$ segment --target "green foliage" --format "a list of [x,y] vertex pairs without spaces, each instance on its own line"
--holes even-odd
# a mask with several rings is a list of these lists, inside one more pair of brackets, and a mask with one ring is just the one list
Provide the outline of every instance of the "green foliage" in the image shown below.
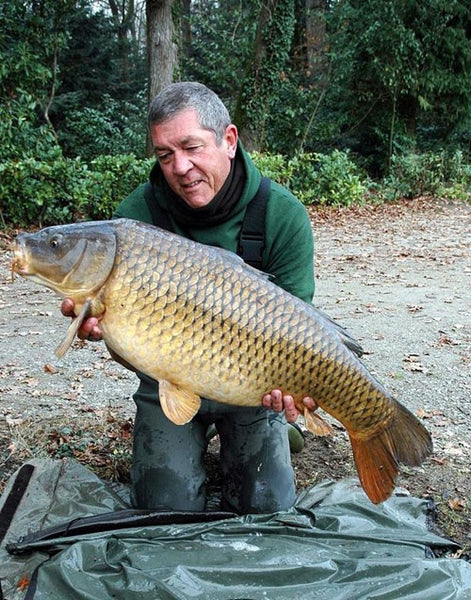
[[54,1],[50,3],[49,8],[41,11],[36,8],[34,3],[21,0],[9,0],[0,4],[0,93],[2,97],[12,99],[16,97],[18,92],[31,96],[37,101],[42,96],[45,86],[49,84],[52,75],[51,66],[48,60],[50,56],[54,45],[53,16],[55,5]]
[[392,157],[390,173],[384,180],[382,194],[388,200],[402,197],[409,198],[425,195],[442,195],[460,198],[468,198],[471,191],[471,166],[464,161],[464,155],[460,150],[450,154],[443,152],[436,153],[430,152],[419,154],[396,155]]
[[[118,100],[131,100],[134,94],[144,87],[145,78],[143,53],[135,48],[135,56],[131,57],[124,40],[119,35],[109,11],[97,10],[99,3],[81,0],[67,16],[64,24],[68,33],[67,46],[62,50],[59,60],[61,84],[55,99],[56,120],[61,119],[63,110],[71,107],[71,101],[75,108],[87,106],[92,107],[100,106],[103,94],[107,94]],[[68,96],[74,94],[73,99]]]
[[[79,158],[71,159],[61,157],[45,162],[30,158],[23,160],[9,160],[0,165],[0,196],[1,216],[4,225],[15,226],[42,226],[68,222],[80,218],[100,220],[110,218],[118,204],[135,188],[146,181],[154,160],[150,159],[141,160],[132,155],[120,155],[110,156],[102,155],[86,163]],[[300,154],[291,159],[281,155],[254,153],[252,157],[263,173],[279,183],[290,188],[297,197],[306,204],[313,203],[340,206],[347,206],[361,201],[366,189],[366,183],[347,154],[335,150],[331,155],[313,154]]]
[[30,225],[41,226],[70,222],[79,218],[92,219],[107,219],[111,217],[116,206],[137,186],[147,180],[153,160],[140,160],[130,155],[118,155],[116,156],[102,156],[95,159],[88,165],[79,158],[69,159],[60,157],[50,162],[44,162],[31,158],[20,161],[12,160],[0,164],[0,216],[3,225],[24,227]]
[[63,127],[59,133],[59,141],[64,152],[68,156],[80,156],[87,161],[104,154],[134,154],[141,157],[145,157],[146,123],[145,125],[146,101],[143,94],[137,95],[134,104],[122,101],[118,101],[107,95],[103,96],[100,108],[87,107],[72,109],[67,113]]
[[43,162],[33,158],[27,158],[23,160],[9,160],[0,164],[0,204],[3,223],[12,226],[36,225],[40,226],[67,222],[73,220],[80,213],[81,207],[77,198],[81,198],[84,192],[84,183],[86,171],[86,166],[79,160],[68,160],[60,157],[50,162]]
[[[301,151],[329,155],[334,148],[350,149],[373,177],[383,177],[389,170],[392,155],[459,150],[469,152],[471,137],[471,21],[468,0],[431,0],[425,3],[416,2],[364,0],[306,3],[290,0],[263,2],[259,0],[217,2],[205,0],[173,4],[177,32],[185,29],[185,38],[180,46],[180,78],[203,81],[223,97],[248,146],[293,157]],[[102,154],[145,154],[145,48],[140,39],[138,8],[125,1],[129,18],[113,20],[113,14],[91,0],[6,0],[0,4],[0,110],[1,160],[31,158],[48,160],[78,156],[87,162]]]
[[[332,143],[336,132],[332,130],[332,123],[327,120],[319,108],[319,101],[322,96],[322,89],[310,84],[306,85],[304,77],[288,65],[278,83],[277,93],[270,97],[266,117],[264,139],[264,147],[267,152],[279,152],[291,156],[303,151],[315,147],[316,152],[328,152],[332,150]],[[312,128],[315,132],[315,143],[313,143]],[[306,145],[306,140],[310,141]]]
[[210,0],[203,0],[191,4],[191,13],[184,18],[188,20],[187,26],[191,32],[191,45],[185,48],[185,55],[181,61],[182,79],[186,79],[200,81],[215,90],[225,101],[229,108],[233,110],[237,90],[243,77],[248,51],[255,35],[256,21],[253,16],[253,1],[247,2],[231,1],[225,2],[225,10],[215,10],[214,3]]
[[38,122],[37,112],[38,102],[28,93],[17,90],[17,96],[0,103],[0,135],[2,142],[0,146],[0,160],[17,159],[40,157],[44,160],[53,160],[61,155],[61,151],[52,128],[46,124]]
[[281,154],[273,154],[266,152],[262,152],[255,151],[251,153],[252,159],[263,175],[285,186],[290,187],[293,179],[293,164],[287,157]]
[[186,17],[191,30],[191,47],[187,47],[181,65],[183,79],[198,80],[208,85],[222,97],[239,126],[241,131],[249,121],[251,130],[257,130],[253,146],[262,147],[266,152],[292,154],[299,148],[306,129],[306,114],[309,118],[315,110],[320,91],[305,81],[305,74],[298,73],[289,63],[289,52],[293,34],[293,1],[277,3],[276,12],[271,11],[271,19],[262,30],[263,38],[263,55],[259,69],[255,65],[257,22],[259,18],[262,3],[257,0],[242,3],[233,0],[224,3],[224,7],[216,10],[211,0],[205,0],[192,4],[190,16]]
[[469,125],[471,82],[470,78],[471,58],[469,3],[463,0],[434,0],[424,3],[396,0],[381,3],[374,0],[342,0],[333,4],[329,13],[330,53],[332,68],[332,82],[326,99],[338,129],[337,140],[368,159],[370,168],[383,175],[389,166],[390,157],[404,147],[404,141],[408,138],[410,146],[421,142],[420,132],[433,129],[435,148],[465,123]]
[[252,49],[247,58],[246,73],[235,111],[234,120],[242,129],[251,140],[254,148],[265,148],[266,142],[266,136],[267,116],[270,112],[271,99],[278,96],[279,89],[281,88],[285,70],[288,62],[289,53],[293,39],[295,21],[293,0],[272,1],[260,3],[257,32]]
[[59,22],[66,3],[53,0],[40,9],[36,3],[19,0],[9,0],[0,4],[0,136],[2,140],[0,159],[44,156],[50,158],[60,154],[52,128],[44,123],[44,105],[51,88],[53,76],[52,59],[54,52],[65,43]]
[[[102,156],[87,163],[78,158],[72,159],[59,156],[47,162],[29,158],[22,160],[7,160],[0,164],[0,225],[12,227],[39,226],[64,223],[79,219],[98,220],[111,218],[116,207],[135,188],[146,181],[155,159],[139,159],[132,155]],[[305,204],[345,207],[363,203],[370,199],[369,189],[374,187],[379,200],[393,200],[403,197],[409,198],[422,195],[436,195],[469,200],[471,196],[471,167],[461,152],[416,154],[393,157],[391,172],[383,182],[374,184],[357,166],[348,153],[335,150],[329,154],[311,153],[299,153],[292,157],[276,154],[253,152],[252,158],[262,173],[289,189]]]
[[102,12],[98,12],[89,0],[52,0],[37,2],[33,0],[6,0],[0,4],[0,134],[2,140],[1,159],[33,157],[47,160],[59,157],[61,148],[67,156],[80,156],[87,160],[101,153],[134,153],[145,156],[145,123],[146,101],[142,92],[145,86],[145,56],[136,46],[133,54],[134,66],[130,68],[129,51],[116,34],[111,17]]
[[135,187],[147,181],[150,170],[155,161],[151,159],[141,160],[132,155],[117,155],[113,156],[100,156],[91,161],[90,170],[86,184],[86,196],[83,200],[81,206],[87,218],[96,220],[107,219],[111,218],[114,211],[118,204],[128,196]]
[[380,182],[373,182],[358,166],[349,153],[335,150],[328,154],[316,153],[299,153],[291,157],[279,154],[252,152],[252,158],[263,174],[287,187],[306,205],[310,204],[341,207],[361,204],[374,199],[369,190],[375,189],[375,201],[417,197],[423,195],[443,196],[460,199],[471,199],[471,167],[462,151],[417,154],[393,155],[389,175]]
[[118,36],[110,14],[94,9],[90,2],[82,0],[75,9],[67,16],[66,25],[69,36],[68,41],[59,58],[60,83],[51,108],[51,119],[57,132],[59,142],[66,156],[78,156],[87,161],[101,154],[121,154],[134,153],[139,156],[145,156],[145,142],[146,138],[145,121],[147,99],[143,91],[145,87],[145,57],[139,48],[135,47],[132,56],[127,41]]
[[442,162],[440,157],[432,153],[421,155],[417,154],[397,155],[393,155],[391,161],[391,166],[389,174],[385,181],[386,185],[386,197],[393,199],[400,197],[410,198],[427,194],[436,194],[440,187],[442,179]]
[[286,158],[281,155],[276,155],[253,153],[254,161],[263,173],[279,183],[290,188],[295,195],[305,204],[314,204],[334,206],[348,206],[364,202],[368,189],[369,181],[367,177],[362,175],[359,169],[350,158],[348,153],[335,150],[331,154],[308,153],[298,154],[291,158]]
[[312,171],[307,169],[307,165],[302,160],[299,171],[302,176],[299,180],[299,188],[298,197],[306,204],[317,203],[322,205],[337,206],[347,206],[363,203],[367,189],[367,178],[362,175],[356,165],[350,158],[348,153],[335,150],[329,154],[306,154],[307,158],[311,160],[314,168]]

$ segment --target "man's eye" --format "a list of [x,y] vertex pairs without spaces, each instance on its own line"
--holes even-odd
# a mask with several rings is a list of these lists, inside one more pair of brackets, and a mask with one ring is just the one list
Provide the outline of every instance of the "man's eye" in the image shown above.
[[159,154],[158,153],[157,158],[159,162],[164,162],[170,158],[170,154],[168,153],[164,154]]

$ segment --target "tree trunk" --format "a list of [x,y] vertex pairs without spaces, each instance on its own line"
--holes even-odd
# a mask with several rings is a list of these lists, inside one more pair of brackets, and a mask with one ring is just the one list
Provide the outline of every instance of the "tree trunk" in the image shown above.
[[326,37],[326,31],[325,14],[327,10],[327,0],[296,0],[296,15],[295,40],[292,57],[297,71],[303,73],[308,81],[312,82],[321,79],[327,70],[326,51],[327,44]]
[[121,67],[121,84],[129,83],[130,73],[129,54],[130,44],[128,34],[132,35],[132,31],[134,26],[135,12],[135,7],[134,0],[127,0],[118,4],[116,0],[108,0],[109,5],[114,25],[116,28],[119,45]]
[[168,85],[173,82],[174,74],[178,66],[178,57],[177,46],[174,40],[174,28],[172,16],[172,8],[173,0],[146,0],[147,38],[148,72],[148,97],[150,102],[158,92]]
[[284,70],[293,38],[295,20],[294,15],[294,0],[268,0],[260,5],[260,9],[253,49],[246,68],[246,74],[236,104],[234,115],[234,121],[238,127],[241,139],[249,151],[263,149],[265,134],[265,125],[270,98],[284,76]]
[[324,15],[327,9],[327,4],[326,0],[306,0],[306,51],[308,68],[312,79],[319,79],[325,74],[326,66],[326,49],[327,45],[326,36],[326,27]]
[[188,58],[193,56],[193,44],[191,27],[190,23],[191,11],[191,0],[182,0],[182,21],[181,25],[182,43],[182,52],[184,57]]
[[[148,98],[149,102],[164,88],[172,82],[178,66],[178,55],[177,46],[174,40],[174,27],[172,13],[173,0],[146,0],[147,55],[148,59]],[[148,156],[152,155],[152,145],[148,136],[147,147]]]

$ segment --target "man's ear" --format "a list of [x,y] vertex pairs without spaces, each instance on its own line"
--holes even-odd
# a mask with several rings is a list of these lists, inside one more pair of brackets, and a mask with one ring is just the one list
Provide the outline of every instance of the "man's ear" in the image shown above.
[[230,124],[226,129],[225,136],[225,141],[227,145],[229,158],[234,158],[237,149],[238,133],[236,126],[234,124]]

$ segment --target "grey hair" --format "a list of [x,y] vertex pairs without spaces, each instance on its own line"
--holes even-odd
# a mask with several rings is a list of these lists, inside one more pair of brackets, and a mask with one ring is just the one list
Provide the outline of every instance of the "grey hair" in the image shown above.
[[195,109],[200,126],[204,129],[214,132],[217,144],[221,144],[227,126],[231,124],[231,119],[228,111],[218,95],[201,83],[195,82],[180,82],[171,84],[162,90],[151,102],[148,113],[148,124],[149,128],[153,125],[162,123],[167,120],[173,118],[178,112],[188,109]]

